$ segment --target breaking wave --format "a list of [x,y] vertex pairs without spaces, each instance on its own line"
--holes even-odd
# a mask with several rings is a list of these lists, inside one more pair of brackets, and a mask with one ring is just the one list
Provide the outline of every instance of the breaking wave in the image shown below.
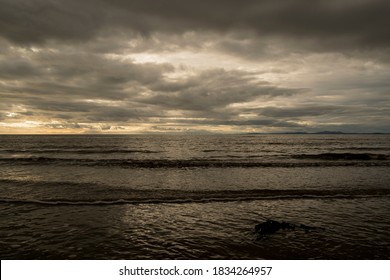
[[293,158],[300,159],[309,159],[330,160],[364,160],[362,161],[371,160],[388,160],[390,157],[389,155],[382,154],[360,153],[322,153],[320,154],[301,154],[292,156]]
[[0,150],[0,153],[25,153],[32,154],[30,153],[41,154],[96,154],[128,154],[126,153],[133,154],[131,153],[149,154],[162,153],[162,151],[149,150],[135,149],[98,149],[94,148],[72,149],[60,149],[30,149],[26,150],[16,149],[6,149]]
[[273,161],[269,159],[265,160],[261,158],[251,157],[242,158],[242,157],[223,159],[210,158],[204,159],[176,159],[172,160],[168,159],[104,159],[70,158],[42,157],[38,156],[24,157],[14,157],[0,158],[0,164],[27,165],[61,165],[84,166],[115,166],[125,168],[190,168],[194,167],[205,168],[230,168],[239,167],[243,168],[258,167],[316,167],[339,166],[390,166],[389,156],[384,155],[362,154],[353,154],[345,153],[341,154],[329,153],[323,154],[307,154],[295,155],[290,159],[281,160],[277,158]]
[[[357,199],[375,197],[390,197],[390,189],[379,188],[377,189],[355,189],[353,190],[347,189],[315,190],[307,189],[283,189],[279,190],[265,189],[258,190],[254,189],[250,190],[197,191],[170,190],[166,189],[152,190],[126,189],[126,192],[121,191],[116,193],[115,189],[111,189],[109,198],[98,197],[98,198],[46,198],[35,198],[23,199],[8,197],[0,197],[0,203],[29,204],[60,205],[104,205],[127,204],[150,204],[173,203],[179,204],[182,203],[201,203],[220,202],[243,201],[268,200],[316,199]],[[77,183],[70,183],[75,187]],[[80,183],[84,187],[88,184]],[[50,184],[58,184],[55,181]]]

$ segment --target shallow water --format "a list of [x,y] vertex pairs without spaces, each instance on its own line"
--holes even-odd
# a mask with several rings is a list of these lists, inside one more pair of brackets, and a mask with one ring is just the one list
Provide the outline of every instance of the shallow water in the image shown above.
[[[384,135],[247,135],[173,136],[164,135],[142,136],[4,136],[0,137],[0,209],[2,217],[0,221],[0,258],[5,259],[253,259],[390,259],[390,136]],[[318,227],[312,231],[284,229],[257,241],[254,226],[268,219]]]

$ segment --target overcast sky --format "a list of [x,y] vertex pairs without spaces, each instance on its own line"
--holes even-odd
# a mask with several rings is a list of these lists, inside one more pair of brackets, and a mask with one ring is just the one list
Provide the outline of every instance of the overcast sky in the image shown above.
[[390,0],[380,0],[171,0],[0,0],[0,133],[122,133],[201,132],[235,133],[242,132],[296,132],[301,131],[390,132]]

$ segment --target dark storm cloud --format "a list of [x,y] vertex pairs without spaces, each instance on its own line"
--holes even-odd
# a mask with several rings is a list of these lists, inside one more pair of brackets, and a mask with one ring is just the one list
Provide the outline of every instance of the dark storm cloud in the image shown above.
[[1,0],[0,19],[0,31],[3,36],[15,42],[24,43],[29,43],[42,42],[48,39],[73,40],[85,40],[92,37],[102,26],[104,22],[103,13],[101,4],[93,5],[94,1],[77,1],[73,0],[67,1],[53,0],[37,0],[33,1],[25,0]]
[[175,33],[189,31],[211,31],[224,32],[245,30],[254,32],[260,36],[272,35],[307,40],[308,43],[319,40],[317,47],[325,47],[376,48],[389,47],[390,37],[389,24],[390,1],[384,0],[344,0],[297,0],[293,1],[253,0],[234,1],[230,0],[207,0],[190,1],[168,0],[159,1],[145,0],[86,0],[82,1],[40,0],[35,1],[23,0],[0,0],[0,35],[12,41],[22,43],[32,43],[43,42],[50,39],[83,41],[109,33],[136,32],[147,35],[156,32]]
[[0,0],[0,120],[9,123],[28,120],[45,123],[47,128],[84,130],[93,129],[104,131],[113,130],[129,123],[188,126],[194,125],[205,126],[268,127],[292,129],[311,129],[306,123],[329,130],[333,127],[359,130],[374,127],[388,131],[390,98],[389,94],[390,30],[390,1],[380,0],[242,0],[207,0],[190,1],[168,0],[82,0]]

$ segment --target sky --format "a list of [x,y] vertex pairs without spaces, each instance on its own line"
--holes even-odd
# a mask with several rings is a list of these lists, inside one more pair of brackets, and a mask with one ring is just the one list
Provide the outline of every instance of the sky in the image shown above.
[[190,0],[0,0],[0,133],[254,133],[339,131],[355,133],[390,132],[390,0]]

